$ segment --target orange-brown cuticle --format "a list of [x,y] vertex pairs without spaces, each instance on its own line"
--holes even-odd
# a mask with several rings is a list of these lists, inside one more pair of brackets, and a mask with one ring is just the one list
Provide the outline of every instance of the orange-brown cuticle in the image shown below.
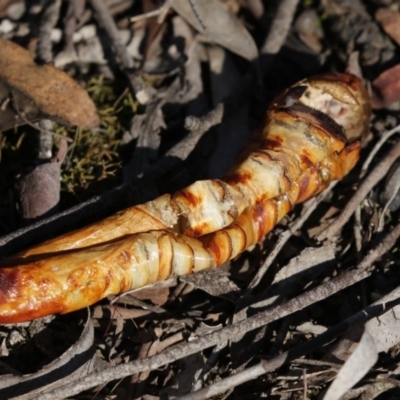
[[273,150],[274,149],[281,148],[284,141],[284,139],[279,137],[273,137],[275,138],[270,138],[263,141],[262,146],[262,148]]
[[204,228],[200,227],[195,227],[197,228],[188,228],[185,232],[186,235],[192,237],[196,238],[197,237],[202,236],[204,233]]
[[301,161],[306,167],[306,168],[310,168],[314,166],[313,162],[311,160],[311,156],[307,150],[303,148],[299,157]]
[[[270,215],[265,211],[267,210],[265,206],[262,202],[258,202],[252,209],[252,218],[255,224],[257,231],[257,237],[259,241],[276,223],[276,212]],[[274,208],[275,204],[270,201],[271,204]]]
[[126,250],[122,250],[124,251],[121,251],[121,255],[124,261],[130,261],[131,257],[130,253]]
[[13,268],[7,269],[0,269],[0,304],[3,304],[10,300],[18,297],[19,289],[19,272],[17,268]]
[[307,175],[303,177],[300,180],[299,187],[299,191],[298,198],[296,202],[298,203],[302,201],[303,201],[308,190],[309,185],[310,177],[311,176]]
[[196,207],[201,203],[201,199],[197,196],[192,193],[192,192],[185,190],[184,190],[180,192],[180,194],[186,201],[190,206],[191,207],[195,208]]
[[214,260],[215,265],[219,266],[220,265],[226,260],[222,260],[222,255],[220,247],[218,243],[217,237],[216,234],[211,234],[203,237],[202,238],[202,242],[206,248],[212,256]]
[[284,191],[289,191],[292,185],[292,183],[291,181],[286,174],[286,172],[284,168],[284,172],[282,176],[282,181],[280,185],[280,191],[281,193]]
[[225,180],[225,182],[231,185],[240,184],[245,185],[249,181],[252,179],[252,174],[251,174],[247,172],[243,172],[241,173],[234,173],[228,176]]

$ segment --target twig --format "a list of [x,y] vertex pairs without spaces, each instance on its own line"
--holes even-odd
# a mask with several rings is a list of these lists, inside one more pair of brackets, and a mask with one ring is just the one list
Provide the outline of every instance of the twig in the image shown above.
[[385,220],[385,216],[388,208],[390,209],[392,203],[394,199],[398,197],[398,195],[400,188],[400,181],[398,178],[398,174],[400,166],[400,160],[397,160],[393,165],[392,169],[390,171],[390,175],[386,178],[384,193],[384,197],[385,198],[381,197],[382,202],[384,199],[384,205],[381,211],[381,216],[380,214],[377,230],[377,232],[381,232],[384,228]]
[[37,158],[40,160],[47,160],[51,159],[52,155],[53,138],[53,134],[52,129],[53,125],[52,121],[46,119],[42,119],[38,124],[39,129],[38,136],[39,142]]
[[373,170],[360,186],[359,188],[347,204],[342,212],[337,219],[322,232],[317,238],[318,241],[322,241],[329,237],[334,237],[337,233],[350,218],[354,211],[360,204],[361,202],[374,187],[388,172],[392,165],[400,155],[400,143],[399,141],[386,156]]
[[[372,393],[381,393],[389,390],[393,388],[398,387],[398,381],[395,385],[392,379],[391,382],[387,379],[382,380],[374,380],[373,383],[364,385],[360,387],[354,388],[348,391],[345,395],[341,397],[341,400],[352,400],[358,398],[371,398],[375,396],[368,396],[368,392],[372,389]],[[382,396],[377,396],[380,397]]]
[[189,116],[185,118],[185,123],[184,125],[185,129],[192,131],[199,132],[199,134],[203,134],[215,125],[221,123],[223,115],[224,107],[222,103],[219,103],[216,107],[203,117],[199,117]]
[[126,75],[134,95],[141,104],[146,104],[150,100],[149,95],[145,89],[145,85],[140,76],[134,73],[134,66],[133,61],[127,52],[125,44],[122,42],[120,34],[116,25],[108,9],[103,0],[89,0],[94,12],[96,18],[106,31],[113,44],[116,54],[120,61],[123,70]]
[[155,10],[136,16],[130,18],[130,22],[135,22],[140,21],[144,19],[148,19],[149,18],[158,16],[158,20],[157,21],[158,23],[162,23],[165,18],[165,17],[171,6],[171,4],[173,0],[166,0],[164,4],[162,6]]
[[[104,383],[144,371],[153,370],[167,364],[215,345],[224,341],[229,340],[250,331],[287,316],[305,308],[365,279],[372,274],[371,269],[372,264],[392,247],[400,235],[400,222],[374,249],[369,252],[356,269],[344,273],[328,282],[322,284],[283,304],[267,310],[238,323],[201,337],[195,338],[189,342],[181,343],[172,347],[157,355],[144,359],[123,364],[94,373],[72,382],[67,385],[37,397],[37,400],[50,400],[59,399],[74,395],[83,391]],[[271,363],[264,363],[260,368],[265,370],[271,367]],[[280,356],[276,358],[283,363],[288,357]],[[362,318],[366,317],[364,312],[361,312]]]
[[134,67],[133,60],[129,56],[126,50],[126,46],[121,40],[120,33],[106,5],[103,0],[89,0],[90,3],[93,9],[96,18],[106,31],[114,46],[117,55],[124,69],[133,69]]
[[364,176],[368,170],[370,164],[373,159],[384,143],[386,143],[389,138],[400,131],[400,124],[389,131],[385,132],[380,139],[375,145],[373,149],[370,152],[361,169],[360,176],[360,178]]
[[220,102],[214,109],[210,111],[205,115],[201,117],[197,117],[191,116],[186,117],[184,127],[191,132],[182,140],[170,149],[166,154],[171,157],[178,157],[180,160],[184,154],[188,155],[196,145],[200,137],[205,133],[209,131],[212,127],[221,123],[223,118],[224,110],[224,106]]
[[212,353],[208,358],[202,370],[195,383],[194,389],[199,390],[203,387],[206,380],[209,374],[220,358],[221,354],[226,351],[229,344],[229,342],[223,342],[218,344],[212,349]]
[[361,219],[361,211],[359,207],[357,207],[355,211],[355,221],[353,226],[353,230],[355,239],[355,243],[358,256],[361,252],[362,248],[362,241],[361,226],[362,228]]
[[[335,370],[339,370],[342,364],[322,360],[318,360],[301,358],[302,359],[293,360],[293,364],[303,365],[307,365],[323,367],[328,367]],[[353,320],[352,324],[354,324],[354,316],[351,317],[352,322]]]
[[[61,5],[61,0],[45,0],[43,4],[43,12],[41,16],[37,48],[36,50],[37,58],[40,62],[47,63],[51,62],[53,58],[51,38],[51,31],[56,25],[59,18]],[[39,122],[39,132],[38,134],[39,138],[38,159],[50,159],[52,156],[53,135],[52,137],[52,123],[48,120],[43,120]]]
[[38,36],[37,53],[37,57],[41,62],[48,63],[53,60],[52,48],[51,39],[51,31],[55,26],[59,18],[60,11],[61,5],[61,0],[46,0],[43,5],[43,12],[41,16],[39,32]]

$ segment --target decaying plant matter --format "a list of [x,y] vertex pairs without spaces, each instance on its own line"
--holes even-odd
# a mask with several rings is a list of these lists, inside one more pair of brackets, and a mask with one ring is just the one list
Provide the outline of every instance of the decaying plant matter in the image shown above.
[[295,205],[322,191],[331,181],[339,179],[352,169],[358,159],[361,139],[367,130],[370,112],[368,95],[358,77],[342,74],[325,74],[298,83],[276,98],[267,114],[264,126],[252,140],[224,180],[199,181],[172,195],[164,195],[151,202],[128,209],[100,222],[52,240],[23,252],[8,261],[10,266],[0,269],[0,323],[9,323],[28,320],[55,313],[65,313],[88,306],[109,295],[120,293],[164,279],[172,275],[183,275],[218,266],[260,241]]

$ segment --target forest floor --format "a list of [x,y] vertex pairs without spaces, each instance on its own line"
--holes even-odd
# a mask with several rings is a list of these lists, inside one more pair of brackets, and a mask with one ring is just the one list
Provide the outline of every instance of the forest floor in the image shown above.
[[[111,296],[78,311],[0,326],[0,399],[8,399],[231,399],[400,399],[400,319],[399,226],[400,204],[400,143],[398,138],[400,110],[400,5],[394,0],[271,1],[253,0],[70,0],[0,1],[0,254],[3,267],[18,252],[54,237],[98,221],[124,209],[179,190],[198,180],[223,178],[253,133],[261,129],[267,108],[275,96],[298,81],[320,73],[349,71],[363,78],[371,96],[372,114],[370,128],[363,139],[359,164],[341,180],[303,204],[297,205],[263,240],[220,268],[170,279],[118,296]],[[5,301],[1,293],[12,284],[0,279],[0,308]]]

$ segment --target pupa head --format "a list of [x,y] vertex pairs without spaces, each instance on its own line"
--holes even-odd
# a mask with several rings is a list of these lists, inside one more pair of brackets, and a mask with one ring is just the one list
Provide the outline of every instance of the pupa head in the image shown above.
[[326,73],[302,81],[294,85],[274,100],[273,108],[294,108],[300,105],[305,106],[329,118],[342,128],[342,131],[348,143],[362,139],[368,132],[368,127],[371,113],[370,100],[368,93],[361,79],[353,75],[336,73]]

